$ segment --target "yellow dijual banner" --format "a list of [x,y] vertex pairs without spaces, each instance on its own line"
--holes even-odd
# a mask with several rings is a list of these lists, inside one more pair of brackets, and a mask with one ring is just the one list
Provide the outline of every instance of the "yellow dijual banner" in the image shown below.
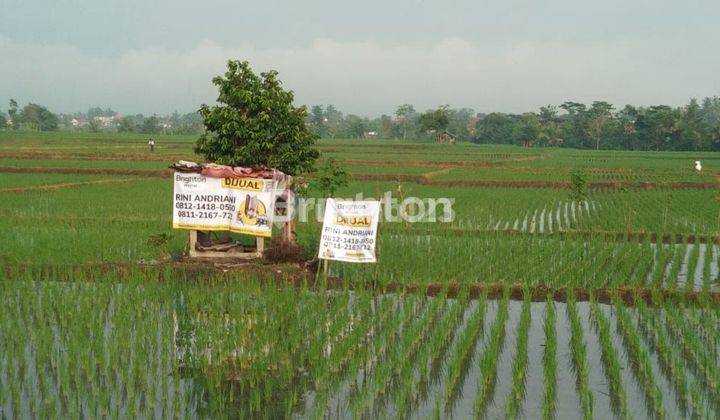
[[272,232],[272,218],[274,213],[275,191],[274,181],[269,179],[249,178],[217,178],[204,176],[199,174],[175,172],[174,177],[173,212],[173,227],[177,229],[204,230],[223,230],[264,237],[270,237]]

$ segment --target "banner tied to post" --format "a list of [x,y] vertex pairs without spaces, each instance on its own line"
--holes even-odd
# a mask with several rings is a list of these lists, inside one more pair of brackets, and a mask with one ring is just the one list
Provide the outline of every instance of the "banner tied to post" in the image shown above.
[[275,181],[271,179],[255,178],[223,178],[211,177],[196,173],[174,172],[173,228],[182,229],[211,231],[216,230],[229,231],[256,236],[270,237],[272,232],[272,218],[274,213],[275,195]]
[[376,251],[377,230],[380,208],[380,201],[338,201],[329,197],[326,202],[325,211],[318,257],[322,259],[349,262],[377,263]]

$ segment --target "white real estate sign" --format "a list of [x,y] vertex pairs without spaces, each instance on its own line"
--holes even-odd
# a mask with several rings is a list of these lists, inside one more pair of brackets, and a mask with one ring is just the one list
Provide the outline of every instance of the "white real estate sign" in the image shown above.
[[350,262],[360,262],[373,263],[377,262],[376,255],[377,226],[379,218],[380,202],[376,201],[338,201],[328,197],[326,204],[319,251],[319,258],[323,259]]
[[219,230],[236,232],[255,236],[270,237],[272,232],[272,217],[274,213],[275,191],[274,181],[270,179],[252,178],[219,178],[204,176],[199,174],[175,172],[174,176],[173,213],[173,228],[196,230]]

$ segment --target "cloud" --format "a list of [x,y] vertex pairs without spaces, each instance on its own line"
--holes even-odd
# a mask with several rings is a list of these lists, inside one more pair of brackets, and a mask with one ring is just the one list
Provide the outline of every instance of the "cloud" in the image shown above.
[[713,72],[720,63],[716,54],[695,58],[681,50],[669,51],[654,43],[638,41],[609,44],[579,44],[556,42],[503,44],[499,43],[477,44],[458,38],[448,38],[429,45],[383,44],[372,42],[342,42],[321,38],[302,48],[256,48],[249,44],[228,47],[206,40],[187,50],[148,48],[107,56],[89,54],[71,45],[45,45],[22,43],[0,36],[0,99],[13,97],[23,102],[33,101],[44,104],[57,111],[67,112],[86,109],[90,106],[110,106],[122,112],[164,113],[176,110],[183,112],[197,109],[200,104],[213,102],[217,94],[209,79],[223,72],[227,58],[248,59],[256,71],[277,69],[285,86],[295,91],[298,103],[334,103],[340,110],[366,115],[389,113],[400,103],[413,103],[419,109],[445,104],[470,107],[483,112],[496,110],[514,112],[533,110],[541,105],[572,100],[580,101],[607,100],[618,105],[664,103],[675,105],[686,102],[690,97],[718,94],[720,82]]

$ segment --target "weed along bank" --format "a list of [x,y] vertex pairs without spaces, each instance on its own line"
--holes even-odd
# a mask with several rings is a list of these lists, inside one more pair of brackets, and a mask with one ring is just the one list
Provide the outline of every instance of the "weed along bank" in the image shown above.
[[[277,228],[280,242],[289,243],[294,241],[291,218],[294,207],[294,196],[291,190],[292,177],[276,169],[235,167],[213,164],[199,164],[192,162],[180,161],[170,166],[174,169],[173,210],[173,228],[189,230],[190,235],[187,255],[191,258],[250,259],[261,258],[265,247],[265,240],[273,236],[273,227]],[[233,240],[231,233],[240,234],[239,238]]]

